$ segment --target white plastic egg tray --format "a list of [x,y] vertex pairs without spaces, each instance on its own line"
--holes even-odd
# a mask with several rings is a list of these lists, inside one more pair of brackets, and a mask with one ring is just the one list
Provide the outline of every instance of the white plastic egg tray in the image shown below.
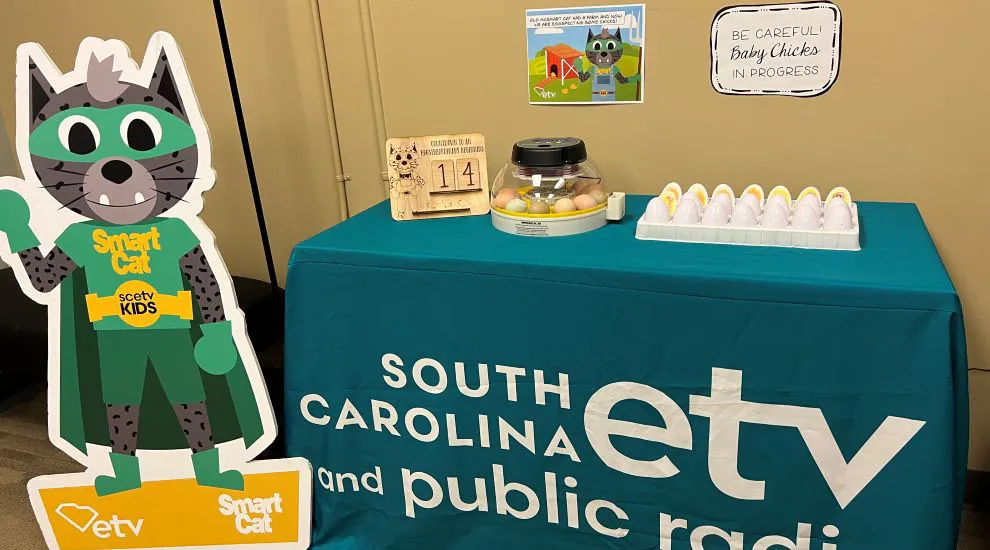
[[[823,223],[819,223],[817,229],[808,229],[795,227],[790,223],[794,218],[799,201],[788,201],[788,223],[786,227],[763,227],[765,209],[758,214],[756,224],[748,227],[737,226],[730,223],[711,225],[699,221],[691,224],[677,223],[674,218],[661,222],[655,220],[649,221],[649,212],[645,213],[637,222],[636,239],[649,240],[754,246],[832,250],[861,251],[860,236],[860,228],[857,204],[850,200],[848,210],[851,215],[851,223],[847,229],[826,230]],[[819,203],[819,209],[825,211],[827,203],[823,201]],[[761,201],[761,206],[768,207],[768,201]]]
[[712,227],[699,224],[687,225],[679,225],[672,222],[662,223],[650,223],[641,218],[637,224],[636,239],[649,240],[725,244],[835,250],[851,250],[856,251],[861,250],[857,208],[855,202],[851,208],[853,217],[853,229],[846,231],[804,230],[789,228],[742,227],[722,226]]

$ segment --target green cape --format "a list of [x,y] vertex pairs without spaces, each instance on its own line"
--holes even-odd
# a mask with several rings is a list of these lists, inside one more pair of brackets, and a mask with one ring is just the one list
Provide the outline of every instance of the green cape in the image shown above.
[[[85,300],[87,289],[83,268],[79,268],[61,283],[59,404],[60,436],[82,452],[86,453],[86,443],[109,446],[109,431],[105,404],[103,400],[96,332],[88,318]],[[216,443],[243,438],[247,447],[263,435],[261,414],[242,360],[239,356],[235,367],[225,375],[212,375],[200,370],[206,394],[206,401]],[[138,449],[156,450],[188,448],[188,443],[153,368],[147,370],[139,422]],[[197,317],[190,326],[194,343],[201,335],[197,307]],[[187,290],[195,291],[187,285]]]

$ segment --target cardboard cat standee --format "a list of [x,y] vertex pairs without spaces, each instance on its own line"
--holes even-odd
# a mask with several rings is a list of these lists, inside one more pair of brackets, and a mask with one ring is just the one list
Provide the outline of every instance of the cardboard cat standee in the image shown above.
[[[204,193],[215,185],[209,138],[175,39],[163,31],[152,36],[140,68],[121,41],[86,38],[79,47],[74,70],[62,74],[38,44],[22,44],[17,51],[17,154],[25,179],[0,178],[0,257],[13,268],[24,292],[49,310],[49,433],[53,444],[87,467],[85,473],[44,476],[31,480],[27,488],[48,546],[63,549],[190,547],[195,548],[307,548],[309,540],[312,472],[305,459],[249,462],[271,443],[277,433],[273,412],[230,277],[207,226],[199,219]],[[17,350],[5,350],[8,361],[16,360]]]

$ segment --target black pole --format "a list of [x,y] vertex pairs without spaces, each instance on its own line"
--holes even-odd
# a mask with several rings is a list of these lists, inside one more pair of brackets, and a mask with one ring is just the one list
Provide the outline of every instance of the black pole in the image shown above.
[[266,261],[273,295],[278,295],[278,280],[261,199],[245,122],[235,75],[228,37],[222,11],[221,0],[214,0],[213,3],[229,82],[243,151],[257,216]]

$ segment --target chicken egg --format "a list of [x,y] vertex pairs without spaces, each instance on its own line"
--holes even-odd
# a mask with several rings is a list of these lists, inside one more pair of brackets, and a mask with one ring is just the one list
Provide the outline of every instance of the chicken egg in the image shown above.
[[730,221],[730,225],[736,227],[755,227],[758,223],[757,215],[753,210],[745,201],[740,201],[736,206],[732,213]]
[[845,202],[847,206],[851,206],[853,201],[852,200],[851,193],[844,187],[839,186],[835,188],[830,192],[825,200],[826,204],[830,204],[835,199],[840,199]]
[[708,226],[722,226],[727,224],[730,216],[731,208],[730,206],[726,206],[722,201],[717,200],[713,200],[709,205],[702,218],[702,224]]
[[822,213],[822,208],[820,199],[812,194],[808,194],[799,200],[797,207],[799,208],[803,206],[806,206],[813,209],[818,215],[820,218]]
[[[694,204],[696,209],[699,214],[699,218],[704,209],[704,207],[699,198],[695,194],[691,194],[685,193],[678,204],[678,208],[686,202],[690,202]],[[676,216],[676,210],[675,213]]]
[[589,187],[593,186],[593,181],[583,179],[574,184],[573,189],[576,195],[585,194]]
[[784,228],[789,225],[788,212],[778,201],[771,200],[764,212],[761,226],[771,228]]
[[538,200],[534,200],[529,204],[528,212],[532,214],[550,214],[550,207],[547,202]]
[[667,223],[670,219],[670,213],[667,203],[660,197],[654,197],[648,204],[645,214],[645,220],[649,223]]
[[837,208],[842,207],[848,209],[848,205],[844,200],[838,199],[834,199],[827,203],[823,214],[826,219],[829,215]]
[[582,194],[574,198],[573,201],[578,210],[585,210],[593,208],[598,205],[594,198],[587,194]]
[[755,196],[758,201],[762,203],[765,198],[764,189],[758,184],[752,184],[747,187],[743,192],[743,196],[751,194]]
[[681,225],[690,225],[697,224],[700,219],[700,210],[697,204],[697,200],[687,200],[688,195],[684,195],[676,210],[673,219],[673,223]]
[[700,207],[699,212],[704,210],[707,206],[709,201],[709,196],[707,190],[703,184],[695,183],[688,190],[685,194],[685,196],[692,196],[696,198]]
[[791,205],[787,200],[785,196],[779,194],[775,194],[770,196],[768,200],[768,209],[770,203],[778,205],[782,207],[785,212],[790,212]]
[[515,197],[506,194],[500,193],[492,200],[492,206],[501,209],[505,209],[507,204]]
[[748,206],[754,215],[759,216],[762,212],[762,206],[759,199],[755,195],[747,193],[739,201],[739,202]]
[[729,195],[723,194],[719,194],[712,197],[711,203],[719,202],[731,211],[733,204],[733,199]]
[[844,201],[837,201],[837,206],[833,207],[826,213],[824,223],[824,229],[827,231],[844,231],[852,229],[852,216],[849,208]]
[[525,201],[519,198],[515,198],[507,202],[505,206],[505,210],[516,213],[523,213],[527,211],[527,205]]
[[560,214],[573,212],[577,210],[574,201],[568,198],[561,198],[555,202],[553,208],[554,212]]
[[683,194],[681,186],[676,182],[671,182],[666,185],[661,194],[670,193],[676,201],[673,201],[678,203]]
[[735,197],[734,193],[732,189],[729,185],[723,183],[718,185],[712,193],[712,198],[713,200],[723,195],[728,201],[730,206],[734,206],[735,201]]
[[767,196],[768,199],[771,199],[775,196],[781,196],[783,200],[783,204],[789,211],[792,201],[792,197],[790,192],[788,188],[782,185],[777,185],[779,186],[774,187]]
[[798,200],[799,202],[808,196],[813,196],[820,204],[821,200],[821,196],[820,192],[816,187],[812,186],[807,186],[798,196]]
[[818,211],[809,204],[800,204],[795,212],[792,226],[797,229],[806,230],[817,230],[820,226],[819,219],[820,217]]

